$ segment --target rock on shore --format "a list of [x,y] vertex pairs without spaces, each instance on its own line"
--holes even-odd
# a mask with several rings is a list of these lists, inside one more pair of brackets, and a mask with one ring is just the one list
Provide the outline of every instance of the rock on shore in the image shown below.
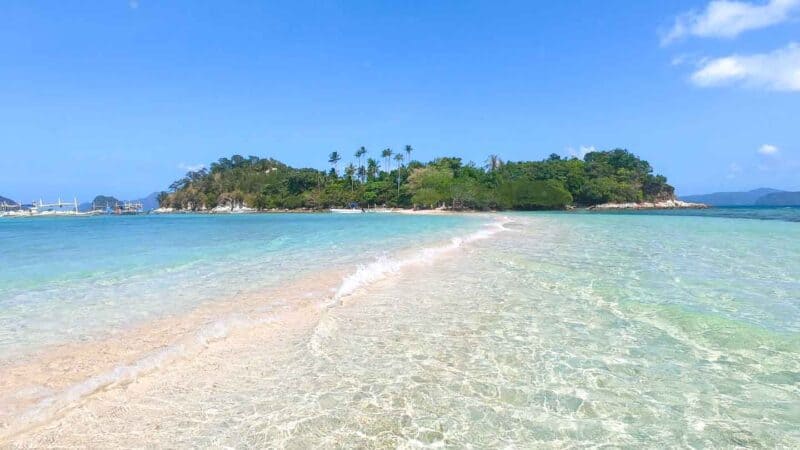
[[627,209],[699,209],[708,208],[708,205],[700,203],[692,203],[674,199],[655,202],[627,203],[608,203],[592,206],[587,209],[594,210],[604,210]]

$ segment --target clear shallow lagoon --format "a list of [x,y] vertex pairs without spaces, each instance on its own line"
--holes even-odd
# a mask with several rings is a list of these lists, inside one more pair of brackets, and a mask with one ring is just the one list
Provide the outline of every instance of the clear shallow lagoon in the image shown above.
[[736,219],[773,220],[795,222],[800,222],[800,206],[786,206],[782,207],[762,206],[750,206],[746,207],[736,206],[727,206],[725,207],[717,207],[705,209],[675,209],[653,210],[610,210],[599,212],[589,212],[581,211],[575,213],[600,214],[639,215],[678,216],[713,217]]
[[[379,255],[368,235],[393,235],[394,261],[415,261],[385,270],[387,262],[366,267],[382,276],[360,277],[369,282],[320,314],[242,330],[186,361],[180,361],[125,386],[99,392],[61,418],[17,438],[20,445],[147,446],[407,447],[420,445],[464,447],[611,445],[633,447],[800,447],[800,226],[792,221],[712,217],[707,211],[704,217],[671,214],[514,213],[502,232],[436,253],[425,249],[446,247],[450,236],[469,234],[491,217],[301,217],[308,227],[328,230],[330,224],[360,227],[354,241],[369,240],[367,263]],[[279,267],[300,267],[303,253],[287,253]],[[420,226],[429,227],[422,242],[405,235]],[[265,251],[239,247],[243,263]],[[168,220],[242,220],[247,218],[179,218]],[[330,260],[353,265],[352,255]],[[217,258],[233,258],[231,250],[220,250]],[[352,225],[363,221],[380,227]],[[339,253],[319,244],[329,255]]]
[[480,226],[484,222],[474,218],[430,216],[298,214],[224,216],[190,215],[119,217],[0,219],[0,345],[0,361],[46,345],[88,339],[170,313],[179,313],[207,301],[228,300],[236,294],[278,285],[325,268],[338,267],[350,268],[406,246],[434,242]]

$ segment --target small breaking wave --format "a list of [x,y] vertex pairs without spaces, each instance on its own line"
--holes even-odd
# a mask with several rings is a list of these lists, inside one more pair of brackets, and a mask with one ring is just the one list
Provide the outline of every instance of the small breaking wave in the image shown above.
[[505,230],[504,225],[512,221],[508,217],[503,217],[489,224],[482,229],[463,237],[454,237],[448,244],[435,247],[427,247],[403,259],[395,260],[384,256],[372,263],[361,266],[352,274],[345,277],[331,300],[338,301],[354,293],[361,288],[372,284],[406,267],[430,263],[445,254],[453,251],[465,244],[489,238],[499,232]]
[[[509,218],[504,216],[488,224],[484,228],[462,237],[453,237],[448,244],[431,247],[426,247],[406,257],[399,259],[394,259],[384,256],[371,263],[361,266],[353,273],[345,277],[333,296],[321,306],[327,309],[342,303],[343,299],[360,290],[399,272],[404,268],[432,263],[439,258],[460,248],[465,244],[487,239],[500,232],[506,230],[505,225],[513,221]],[[309,347],[314,351],[320,353],[323,341],[331,336],[337,328],[329,314],[323,314],[309,342]]]

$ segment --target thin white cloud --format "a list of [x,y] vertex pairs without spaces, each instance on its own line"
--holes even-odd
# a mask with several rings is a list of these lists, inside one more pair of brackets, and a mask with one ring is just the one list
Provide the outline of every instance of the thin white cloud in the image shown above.
[[673,66],[678,66],[682,65],[686,62],[688,57],[685,55],[679,55],[674,57],[673,57],[670,63]]
[[758,152],[759,154],[767,156],[771,156],[776,154],[779,152],[779,148],[776,146],[769,144],[763,144],[763,145],[759,147]]
[[190,171],[197,171],[202,169],[205,168],[205,164],[187,164],[182,162],[177,165],[178,169],[189,172]]
[[763,28],[778,24],[791,19],[793,14],[800,9],[800,0],[769,0],[764,3],[758,3],[739,1],[715,0],[710,2],[702,12],[692,11],[679,15],[670,29],[662,37],[661,42],[663,46],[687,36],[726,38],[733,38],[745,31]]
[[690,52],[688,53],[682,53],[672,57],[670,61],[670,65],[674,67],[685,66],[696,66],[705,62],[709,59],[698,52]]
[[594,146],[580,146],[578,150],[577,150],[572,147],[568,147],[567,150],[569,156],[578,158],[583,159],[587,153],[594,152],[598,150]]
[[735,55],[707,60],[691,75],[690,80],[696,85],[702,87],[710,87],[728,85],[739,85],[752,88],[759,88],[777,91],[800,91],[800,46],[796,43],[791,43],[787,46],[769,53],[745,55]]

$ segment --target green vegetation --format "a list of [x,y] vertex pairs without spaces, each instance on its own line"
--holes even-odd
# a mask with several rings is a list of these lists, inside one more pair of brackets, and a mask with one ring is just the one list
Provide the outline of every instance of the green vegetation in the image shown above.
[[197,210],[235,202],[260,209],[318,209],[348,205],[432,208],[442,206],[457,209],[561,209],[574,205],[591,205],[609,202],[632,202],[664,200],[674,198],[674,190],[661,175],[653,175],[651,165],[625,150],[589,152],[583,159],[561,157],[554,154],[544,161],[504,162],[496,155],[490,155],[485,166],[467,163],[456,157],[442,157],[427,163],[411,160],[412,146],[406,146],[403,151],[396,152],[388,148],[380,152],[381,164],[362,147],[354,152],[353,160],[340,171],[339,164],[344,157],[335,150],[328,158],[331,167],[328,172],[307,168],[293,168],[273,159],[235,155],[212,163],[208,169],[190,172],[170,186],[170,191],[159,195],[160,206]]

